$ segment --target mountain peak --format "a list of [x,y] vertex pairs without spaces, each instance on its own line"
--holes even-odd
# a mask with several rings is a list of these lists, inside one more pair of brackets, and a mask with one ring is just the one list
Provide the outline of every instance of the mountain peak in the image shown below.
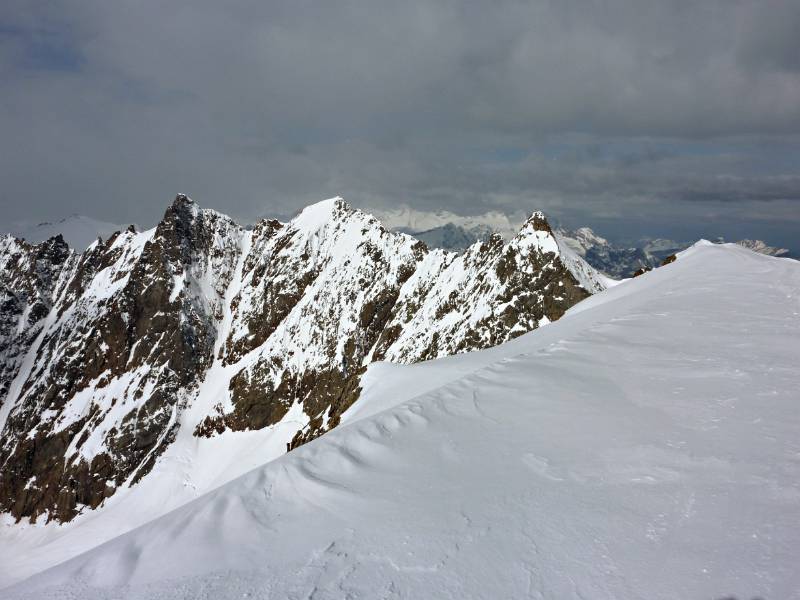
[[579,240],[586,246],[607,246],[609,243],[607,239],[600,236],[589,227],[581,227],[576,229],[574,233],[575,237]]
[[173,206],[192,205],[196,205],[196,202],[187,195],[182,193],[178,193],[175,198],[173,202]]
[[761,240],[743,239],[735,243],[753,251],[759,253],[772,256],[781,257],[788,256],[790,253],[789,249],[770,246],[765,242]]
[[539,211],[534,211],[523,225],[520,232],[530,228],[534,231],[543,231],[552,235],[552,229],[548,221],[543,212]]
[[178,193],[173,201],[165,212],[164,217],[162,222],[167,222],[171,228],[174,222],[192,222],[198,216],[200,209],[196,202],[184,193]]
[[337,196],[310,205],[304,208],[292,221],[292,225],[297,229],[309,231],[317,231],[321,229],[330,221],[348,214],[354,212],[351,206],[341,197]]
[[543,252],[553,252],[559,255],[559,248],[554,234],[544,214],[540,211],[534,211],[522,226],[517,234],[512,240],[512,244],[521,247],[533,245]]
[[547,222],[547,217],[545,217],[543,211],[537,210],[532,212],[526,223],[526,226],[529,222],[533,227],[533,231],[545,231],[552,235],[553,231],[550,227],[550,223]]

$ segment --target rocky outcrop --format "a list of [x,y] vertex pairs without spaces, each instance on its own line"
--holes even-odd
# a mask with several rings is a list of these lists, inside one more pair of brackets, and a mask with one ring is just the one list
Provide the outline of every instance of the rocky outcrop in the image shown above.
[[[58,300],[42,311],[47,323],[27,350],[30,367],[19,372],[3,402],[13,402],[4,420],[0,456],[0,507],[18,517],[47,513],[51,519],[70,520],[82,506],[95,507],[121,484],[145,475],[162,449],[171,441],[181,408],[210,362],[226,279],[236,258],[236,233],[241,230],[227,218],[210,211],[199,211],[187,197],[179,196],[156,229],[141,234],[130,230],[113,235],[107,242],[94,244],[78,258],[60,261],[59,286],[48,296]],[[20,289],[14,282],[4,282],[4,294],[13,295]],[[53,241],[28,249],[33,258]],[[9,345],[22,347],[14,337]]]
[[[128,228],[76,255],[59,237],[35,246],[7,237],[0,240],[0,510],[21,517],[68,520],[146,475],[182,427],[200,438],[274,426],[296,406],[305,416],[289,446],[299,445],[337,425],[343,412],[359,397],[361,376],[371,361],[413,362],[496,345],[560,317],[570,306],[603,287],[603,278],[578,258],[566,256],[542,214],[536,212],[508,244],[495,235],[459,254],[429,249],[413,237],[388,231],[374,218],[335,198],[309,207],[288,224],[266,219],[247,231],[217,212],[200,209],[188,197],[179,194],[156,228],[142,233]],[[186,410],[213,383],[213,405]]]
[[16,376],[27,353],[38,334],[54,303],[61,273],[68,270],[75,256],[60,235],[40,244],[33,246],[11,236],[0,237],[0,409],[8,394],[11,383]]

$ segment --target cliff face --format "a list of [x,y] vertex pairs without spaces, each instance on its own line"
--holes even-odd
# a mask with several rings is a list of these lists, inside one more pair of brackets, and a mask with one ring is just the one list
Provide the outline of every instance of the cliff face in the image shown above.
[[127,229],[77,255],[59,237],[35,246],[5,236],[0,245],[0,510],[21,517],[69,520],[86,507],[95,508],[120,487],[134,485],[149,472],[182,427],[199,437],[212,437],[223,432],[261,429],[285,421],[293,408],[300,415],[290,447],[298,445],[337,425],[343,411],[359,396],[362,371],[374,359],[408,363],[496,345],[559,317],[572,305],[603,287],[603,279],[579,258],[560,247],[544,217],[536,212],[507,245],[497,236],[457,254],[429,249],[412,237],[387,231],[376,219],[335,198],[309,207],[289,223],[266,220],[247,231],[216,211],[199,209],[189,198],[179,195],[156,228],[142,233]]

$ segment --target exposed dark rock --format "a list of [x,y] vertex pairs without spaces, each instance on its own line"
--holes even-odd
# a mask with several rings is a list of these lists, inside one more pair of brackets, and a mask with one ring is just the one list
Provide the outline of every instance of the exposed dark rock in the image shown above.
[[677,256],[676,254],[672,254],[663,259],[662,263],[661,261],[661,266],[664,266],[669,264],[677,260]]

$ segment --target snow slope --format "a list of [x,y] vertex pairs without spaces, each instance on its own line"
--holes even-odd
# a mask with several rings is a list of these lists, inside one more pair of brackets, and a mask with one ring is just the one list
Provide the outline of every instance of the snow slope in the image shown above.
[[334,431],[150,523],[3,592],[3,598],[618,598],[800,598],[800,410],[800,368],[800,265],[794,261],[764,257],[737,247],[700,244],[682,253],[678,261],[589,298],[558,321],[494,349],[415,365],[373,365],[364,381],[364,392]]

